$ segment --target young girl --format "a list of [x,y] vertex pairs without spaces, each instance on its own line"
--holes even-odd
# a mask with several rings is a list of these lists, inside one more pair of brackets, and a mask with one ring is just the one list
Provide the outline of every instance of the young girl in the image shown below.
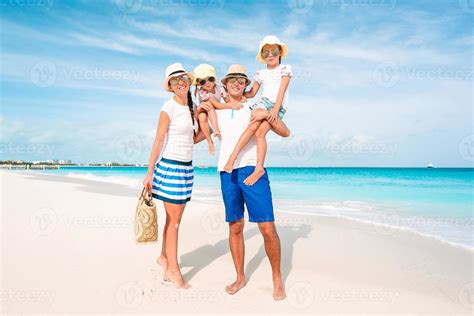
[[197,97],[198,105],[200,105],[205,102],[209,104],[211,109],[207,111],[199,113],[198,117],[199,123],[208,143],[210,156],[215,154],[215,146],[211,136],[211,130],[208,123],[208,119],[210,121],[214,137],[220,137],[220,131],[218,125],[217,115],[214,109],[221,109],[233,107],[240,107],[240,105],[234,104],[225,104],[221,103],[221,98],[226,99],[227,95],[225,89],[216,83],[216,71],[211,65],[205,64],[199,64],[194,70],[194,76],[195,78],[193,84],[196,86],[195,91],[195,96]]
[[266,68],[258,71],[254,78],[255,82],[250,91],[244,95],[248,98],[253,98],[262,86],[262,93],[261,98],[250,108],[254,111],[269,111],[267,118],[260,121],[252,120],[249,126],[241,136],[235,148],[224,167],[225,172],[232,172],[234,163],[243,147],[247,144],[251,137],[255,135],[257,146],[257,162],[254,172],[243,181],[247,185],[252,185],[258,181],[265,173],[264,164],[267,146],[266,141],[266,135],[271,128],[277,124],[285,124],[281,121],[287,109],[288,95],[287,90],[292,74],[291,65],[282,65],[281,60],[288,54],[288,46],[280,41],[275,35],[268,35],[260,43],[259,51],[256,57],[258,61],[266,64]]

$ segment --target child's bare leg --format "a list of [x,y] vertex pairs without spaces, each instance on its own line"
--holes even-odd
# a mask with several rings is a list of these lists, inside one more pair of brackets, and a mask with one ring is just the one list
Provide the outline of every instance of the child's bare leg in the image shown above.
[[208,122],[208,116],[205,112],[201,112],[198,116],[199,124],[208,143],[210,155],[214,155],[215,151],[215,147],[213,141],[211,137],[211,134]]
[[227,172],[230,173],[232,172],[234,163],[243,147],[248,143],[251,138],[255,134],[259,127],[262,122],[263,121],[257,121],[250,124],[241,136],[237,144],[229,158],[223,169]]
[[258,129],[255,134],[256,138],[257,148],[257,163],[253,173],[244,180],[245,184],[250,186],[254,184],[265,174],[264,165],[267,149],[266,135],[270,129],[271,131],[271,125],[267,121],[263,121]]
[[220,130],[218,126],[218,121],[217,114],[215,110],[216,109],[210,109],[212,110],[208,111],[209,120],[211,124],[214,131],[214,136],[217,137],[221,135]]

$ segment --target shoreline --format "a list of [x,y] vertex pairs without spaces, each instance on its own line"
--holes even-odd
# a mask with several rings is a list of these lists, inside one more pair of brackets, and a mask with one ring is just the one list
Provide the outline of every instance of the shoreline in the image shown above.
[[[306,202],[298,200],[294,201],[275,198],[274,201],[275,207],[275,211],[284,214],[294,214],[314,216],[332,217],[361,223],[374,226],[376,231],[378,226],[382,232],[385,228],[386,233],[394,234],[398,231],[403,232],[408,232],[420,237],[431,239],[450,246],[467,250],[474,253],[474,245],[469,245],[445,239],[443,236],[438,236],[434,234],[426,233],[407,226],[397,225],[392,222],[400,222],[400,217],[393,219],[388,213],[386,217],[381,219],[391,223],[386,223],[368,220],[335,213],[331,214],[320,212],[306,212],[298,210],[283,210],[279,203],[285,204],[294,202],[301,203]],[[26,175],[37,175],[40,177],[53,177],[54,181],[63,182],[74,182],[77,180],[77,184],[92,185],[92,186],[105,183],[121,186],[128,197],[135,197],[134,192],[138,192],[138,187],[131,184],[125,184],[118,181],[107,181],[108,176],[88,175],[76,174],[72,175],[66,174],[60,174],[44,173],[40,170],[0,170],[0,174],[3,172],[9,172]],[[199,193],[194,192],[192,201],[206,203],[210,203],[223,206],[222,198],[219,195],[219,199],[207,199]],[[110,176],[116,180],[123,177],[132,180],[136,180],[136,184],[141,182],[132,177],[122,176]],[[321,207],[321,204],[309,202],[311,209]],[[342,201],[342,203],[350,202],[354,201]],[[215,191],[220,193],[218,187]],[[373,217],[380,217],[380,214]],[[194,191],[199,191],[196,187]],[[362,202],[356,201],[357,204]]]
[[[274,302],[272,298],[271,270],[257,225],[246,221],[244,231],[246,250],[245,270],[248,285],[234,296],[224,294],[224,286],[234,281],[235,273],[228,245],[228,226],[225,222],[222,205],[191,200],[182,220],[178,256],[184,277],[194,286],[188,291],[179,291],[161,283],[161,271],[155,260],[161,250],[161,234],[156,244],[138,246],[133,239],[133,218],[139,191],[122,185],[50,175],[38,175],[1,172],[2,194],[2,296],[4,313],[57,313],[61,312],[130,313],[213,313],[317,313],[436,314],[462,315],[471,314],[473,307],[467,298],[472,285],[472,252],[403,231],[391,235],[373,225],[335,217],[276,212],[276,225],[282,244],[282,272],[288,295],[286,301]],[[163,206],[157,203],[160,234],[164,223]],[[46,300],[20,299],[40,294]]]

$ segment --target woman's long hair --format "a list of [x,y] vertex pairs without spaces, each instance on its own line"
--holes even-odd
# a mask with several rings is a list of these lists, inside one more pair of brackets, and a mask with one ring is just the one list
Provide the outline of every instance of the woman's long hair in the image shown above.
[[194,130],[195,123],[194,110],[194,106],[192,98],[192,95],[190,90],[188,90],[187,98],[188,100],[187,104],[188,106],[192,121],[193,127],[193,132],[195,135],[195,128]]

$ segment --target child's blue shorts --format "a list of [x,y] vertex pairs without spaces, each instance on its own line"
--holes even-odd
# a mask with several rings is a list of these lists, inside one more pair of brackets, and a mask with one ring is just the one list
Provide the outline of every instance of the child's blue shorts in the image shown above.
[[225,206],[226,222],[234,222],[244,218],[244,204],[246,205],[250,222],[274,222],[274,214],[272,200],[272,195],[267,171],[265,168],[265,173],[253,186],[248,186],[242,182],[254,171],[255,166],[248,166],[234,169],[232,173],[228,173],[224,171],[220,171],[221,189]]
[[[252,105],[250,107],[251,110],[258,109],[262,109],[270,111],[274,108],[274,103],[269,99],[265,97],[262,97]],[[279,119],[283,119],[284,116],[286,112],[286,109],[281,106],[280,107],[278,114]]]

